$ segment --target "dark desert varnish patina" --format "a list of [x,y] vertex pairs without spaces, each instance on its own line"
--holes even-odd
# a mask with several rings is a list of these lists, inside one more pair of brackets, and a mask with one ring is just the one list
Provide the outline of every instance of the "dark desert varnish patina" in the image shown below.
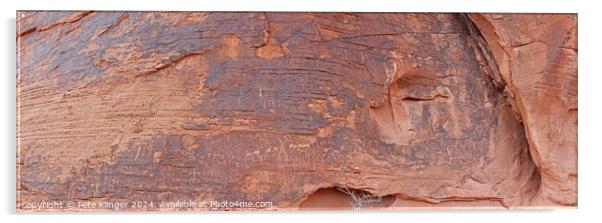
[[[18,124],[17,203],[18,211],[181,210],[275,210],[371,208],[494,208],[577,207],[577,71],[576,14],[325,13],[135,12],[21,11],[17,13],[18,74],[17,79]],[[249,202],[256,206],[167,206],[166,202],[215,202]],[[73,206],[35,208],[45,202],[72,202]],[[84,205],[123,202],[124,207]]]

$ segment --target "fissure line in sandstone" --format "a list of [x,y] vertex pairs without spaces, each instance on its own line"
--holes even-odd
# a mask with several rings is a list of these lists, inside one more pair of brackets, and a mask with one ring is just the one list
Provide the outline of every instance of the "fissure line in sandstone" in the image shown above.
[[485,71],[491,78],[493,82],[498,88],[502,89],[505,87],[505,83],[500,73],[498,64],[486,44],[484,38],[479,30],[467,14],[462,14],[462,17],[466,24],[466,26],[472,39],[473,46],[476,50],[477,58],[479,60],[483,60],[486,66]]
[[58,21],[54,23],[52,23],[48,25],[37,27],[33,27],[29,29],[23,31],[17,35],[17,39],[28,34],[35,32],[42,32],[50,30],[58,26],[64,25],[67,24],[72,24],[77,22],[81,20],[85,17],[93,13],[93,11],[85,11],[87,12],[83,12],[76,14],[70,18],[65,19],[67,20],[62,21]]

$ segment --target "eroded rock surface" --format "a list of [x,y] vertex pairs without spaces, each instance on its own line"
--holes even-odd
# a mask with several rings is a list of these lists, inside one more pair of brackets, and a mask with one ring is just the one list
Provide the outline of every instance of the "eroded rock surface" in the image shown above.
[[[18,186],[18,207],[43,201],[218,201],[272,202],[273,206],[265,209],[299,209],[325,206],[346,207],[340,188],[379,200],[365,207],[413,208],[448,207],[487,207],[576,206],[577,70],[576,15],[488,15],[381,13],[346,13],[56,12],[18,12]],[[145,210],[172,210],[159,207],[144,207]]]
[[494,74],[500,82],[524,125],[532,157],[542,176],[542,185],[537,195],[538,203],[545,205],[551,202],[561,205],[576,205],[577,197],[577,16],[570,14],[545,15],[531,14],[524,15],[490,14],[481,15],[475,14],[470,16],[480,30],[499,69]]

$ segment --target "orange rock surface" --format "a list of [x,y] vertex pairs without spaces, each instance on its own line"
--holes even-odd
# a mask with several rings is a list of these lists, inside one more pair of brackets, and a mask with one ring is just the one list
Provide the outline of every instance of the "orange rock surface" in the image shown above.
[[[373,208],[403,209],[412,208],[498,208],[577,207],[577,15],[569,14],[311,13],[135,12],[72,12],[20,11],[17,16],[17,113],[17,207],[19,211],[154,210],[275,210]],[[256,206],[220,206],[170,207],[165,202],[249,202]],[[47,202],[73,202],[74,206],[38,207]],[[85,205],[124,202],[125,208]]]
[[476,15],[470,15],[479,28],[496,63],[498,68],[494,73],[503,88],[524,126],[532,158],[541,175],[542,184],[534,202],[543,205],[551,203],[559,205],[576,205],[577,199],[577,17],[571,14],[545,15],[530,14],[526,15]]

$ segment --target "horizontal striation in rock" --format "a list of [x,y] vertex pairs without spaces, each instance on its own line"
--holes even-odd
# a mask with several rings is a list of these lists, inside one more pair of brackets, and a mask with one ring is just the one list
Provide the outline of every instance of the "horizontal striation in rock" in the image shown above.
[[[567,53],[549,54],[550,44],[531,43],[518,48],[526,49],[506,56],[511,65],[505,67],[492,41],[500,41],[499,50],[506,42],[489,39],[489,33],[475,17],[486,18],[493,15],[378,13],[96,12],[19,11],[17,20],[18,68],[18,155],[18,210],[30,211],[22,205],[44,201],[248,201],[274,202],[269,209],[294,210],[348,202],[346,195],[355,194],[378,198],[379,204],[373,207],[403,208],[472,207],[509,208],[575,205],[576,191],[554,201],[554,189],[545,189],[557,182],[555,177],[568,173],[576,180],[576,172],[556,164],[576,166],[576,120],[546,115],[545,98],[538,93],[523,93],[531,90],[560,97],[574,104],[568,112],[576,113],[576,77],[576,46],[565,45]],[[550,117],[564,131],[574,131],[555,143],[545,142],[539,118]],[[525,61],[522,57],[540,57],[569,62],[546,66]],[[508,39],[523,36],[509,25],[488,22],[487,26],[505,30]],[[526,14],[524,21],[547,19]],[[576,35],[568,25],[564,36]],[[520,72],[529,73],[519,78],[507,79]],[[150,207],[143,210],[173,210],[168,208]],[[571,158],[552,161],[551,156]],[[183,208],[187,210],[206,210],[211,208]],[[562,21],[561,15],[547,15]]]

